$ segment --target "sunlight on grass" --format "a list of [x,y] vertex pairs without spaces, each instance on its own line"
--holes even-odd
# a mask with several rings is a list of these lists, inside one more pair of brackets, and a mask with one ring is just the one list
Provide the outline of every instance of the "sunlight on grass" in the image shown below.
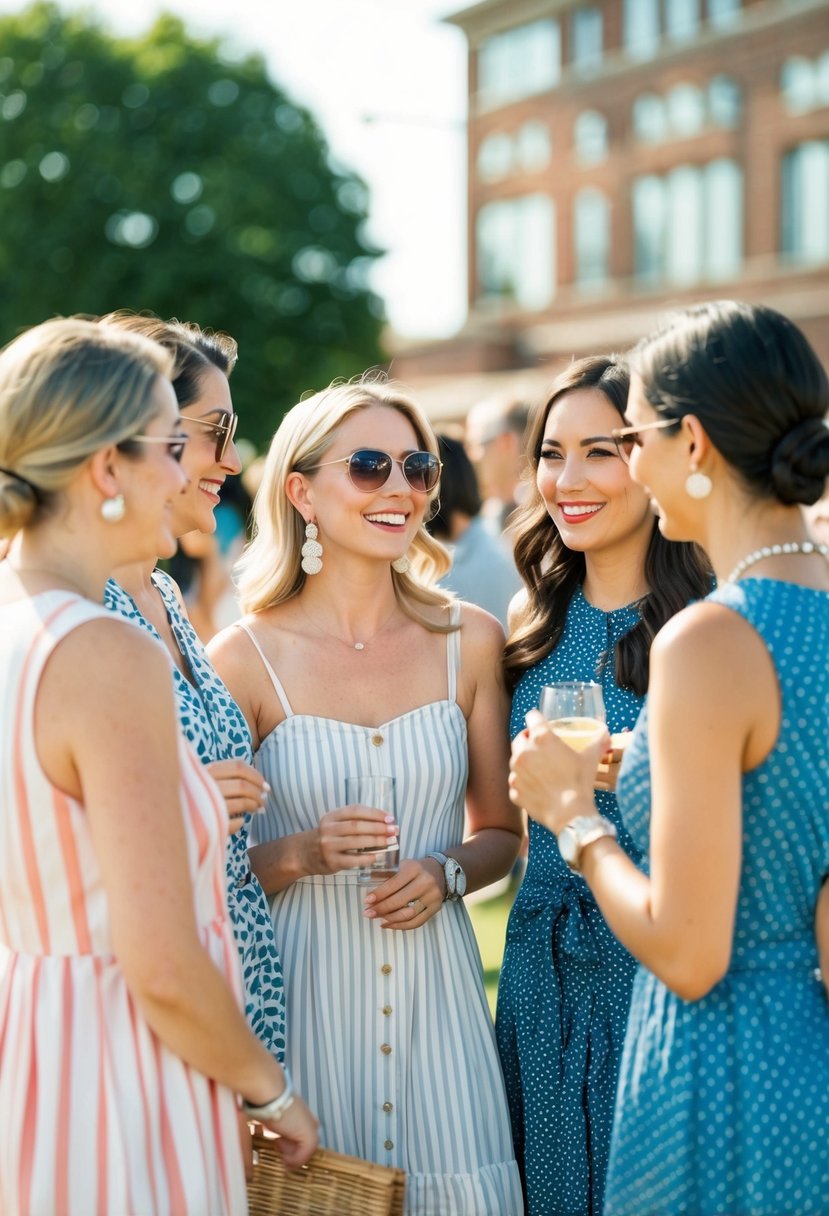
[[494,1018],[499,973],[503,954],[507,919],[518,886],[512,883],[507,891],[493,899],[468,905],[468,911],[475,931],[483,965],[485,986],[491,1012]]

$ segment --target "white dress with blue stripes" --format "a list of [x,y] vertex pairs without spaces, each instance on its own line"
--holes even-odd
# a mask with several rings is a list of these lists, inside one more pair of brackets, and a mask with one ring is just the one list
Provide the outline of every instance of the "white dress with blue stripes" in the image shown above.
[[[423,927],[410,931],[385,930],[363,916],[364,887],[357,886],[355,873],[305,877],[273,897],[273,927],[284,970],[288,1031],[288,1061],[296,1084],[321,1121],[321,1142],[329,1148],[402,1169],[407,1173],[406,1213],[413,1216],[522,1216],[523,1201],[508,1119],[505,1091],[482,981],[481,960],[464,903],[447,903]],[[462,842],[468,764],[466,719],[456,700],[460,631],[448,635],[448,698],[421,706],[376,728],[292,712],[284,689],[249,631],[260,653],[286,717],[263,741],[254,762],[272,788],[268,806],[252,825],[251,844],[313,829],[325,813],[345,805],[345,776],[364,773],[395,776],[401,857],[419,858]]]

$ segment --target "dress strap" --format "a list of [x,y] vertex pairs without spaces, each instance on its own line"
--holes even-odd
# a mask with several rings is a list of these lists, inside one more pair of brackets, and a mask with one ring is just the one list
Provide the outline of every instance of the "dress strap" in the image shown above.
[[[447,676],[448,690],[447,699],[455,702],[457,695],[457,684],[460,665],[460,645],[461,631],[458,627],[447,634]],[[450,623],[459,625],[461,616],[461,606],[459,601],[454,601],[450,606]]]
[[256,649],[269,676],[275,691],[286,717],[293,717],[293,712],[283,687],[275,672],[266,657],[252,629],[242,621],[234,622],[234,627],[244,630],[249,637]]

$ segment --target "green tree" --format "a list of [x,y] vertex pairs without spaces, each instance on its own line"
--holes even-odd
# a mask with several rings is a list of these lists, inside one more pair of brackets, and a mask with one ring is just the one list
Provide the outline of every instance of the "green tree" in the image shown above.
[[244,433],[260,445],[268,440],[283,413],[305,391],[360,371],[380,359],[381,303],[367,287],[367,273],[376,254],[363,235],[367,204],[366,187],[354,174],[336,165],[312,116],[290,100],[270,78],[259,55],[230,62],[217,41],[194,41],[178,19],[163,15],[141,39],[115,38],[88,16],[67,16],[51,3],[37,3],[0,24],[0,342],[50,315],[129,308],[190,320],[232,333],[240,343],[240,358],[232,386]]

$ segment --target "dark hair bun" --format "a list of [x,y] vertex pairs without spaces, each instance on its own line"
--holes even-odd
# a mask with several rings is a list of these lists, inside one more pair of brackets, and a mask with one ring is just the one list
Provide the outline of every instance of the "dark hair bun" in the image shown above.
[[775,494],[782,503],[810,505],[822,497],[826,487],[826,480],[829,475],[829,427],[822,418],[811,417],[798,422],[778,443],[772,455],[771,470],[771,481]]

